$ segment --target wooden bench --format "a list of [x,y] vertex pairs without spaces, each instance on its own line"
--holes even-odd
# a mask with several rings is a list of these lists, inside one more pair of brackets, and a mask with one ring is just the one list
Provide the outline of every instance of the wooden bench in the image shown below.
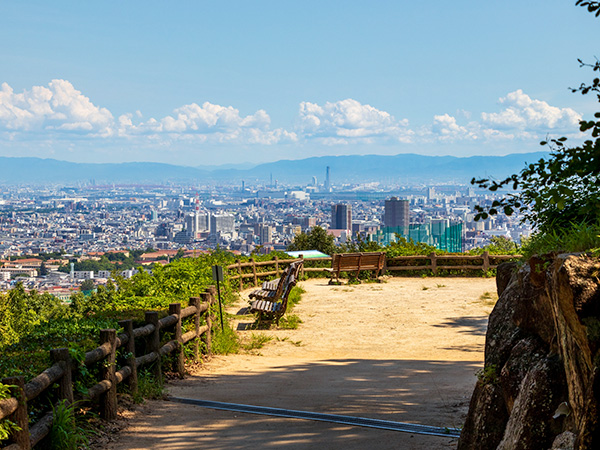
[[289,295],[292,289],[296,284],[298,279],[297,276],[303,261],[298,261],[290,265],[286,274],[280,278],[276,290],[264,289],[262,288],[252,292],[249,296],[256,299],[251,303],[250,312],[255,312],[259,313],[259,321],[268,320],[275,320],[279,325],[279,319],[285,314]]
[[293,270],[294,274],[297,280],[300,275],[300,270],[302,270],[302,261],[296,261],[287,266],[280,278],[276,278],[270,281],[266,281],[262,284],[261,289],[259,289],[249,294],[251,299],[254,293],[255,292],[260,293],[261,290],[273,291],[277,290],[277,287],[282,279],[288,276],[290,272],[288,271]]
[[253,291],[249,294],[249,298],[262,299],[268,299],[281,295],[281,289],[282,289],[287,277],[293,272],[296,279],[298,279],[299,274],[302,267],[302,261],[295,261],[288,266],[283,272],[281,277],[270,281],[263,282],[260,288]]
[[362,253],[334,254],[332,258],[332,267],[329,269],[324,269],[332,274],[330,284],[334,284],[334,276],[335,278],[335,282],[339,282],[339,277],[341,272],[354,272],[357,279],[361,271],[368,270],[375,271],[375,277],[378,278],[385,264],[385,252],[366,252]]

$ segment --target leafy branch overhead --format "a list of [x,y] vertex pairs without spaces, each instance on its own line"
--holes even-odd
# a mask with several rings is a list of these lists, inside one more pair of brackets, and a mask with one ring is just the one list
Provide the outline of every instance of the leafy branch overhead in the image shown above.
[[[567,138],[563,137],[542,141],[541,145],[548,145],[551,150],[549,157],[528,165],[518,174],[514,174],[501,181],[473,178],[470,183],[494,192],[509,187],[514,191],[493,202],[490,207],[476,206],[476,220],[485,219],[500,212],[511,215],[515,212],[522,213],[522,221],[528,221],[543,233],[547,233],[555,229],[569,228],[572,224],[594,224],[600,219],[600,112],[596,112],[593,120],[580,120],[580,132],[589,133],[591,139],[586,140],[579,146],[570,147],[566,145]],[[600,77],[595,77],[589,85],[584,83],[576,88],[571,88],[572,92],[579,92],[583,95],[595,93],[600,103]],[[600,2],[577,2],[590,10],[600,14]],[[590,68],[595,72],[600,73],[600,60],[590,65],[579,60],[581,65]]]

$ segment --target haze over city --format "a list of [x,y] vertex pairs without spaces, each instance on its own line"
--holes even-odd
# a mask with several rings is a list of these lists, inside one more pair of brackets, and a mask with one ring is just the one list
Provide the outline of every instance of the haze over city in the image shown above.
[[599,31],[594,17],[564,1],[461,2],[450,2],[304,2],[297,4],[277,2],[59,2],[1,2],[0,7],[0,37],[3,43],[0,77],[0,156],[31,156],[77,162],[153,161],[192,166],[266,162],[328,155],[416,153],[430,155],[502,155],[537,151],[545,135],[577,138],[578,120],[593,110],[593,100],[569,92],[589,75],[580,69],[576,58],[593,59]]

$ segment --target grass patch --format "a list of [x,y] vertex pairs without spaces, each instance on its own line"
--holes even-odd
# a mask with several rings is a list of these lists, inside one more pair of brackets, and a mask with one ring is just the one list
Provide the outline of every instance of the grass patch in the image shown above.
[[555,252],[561,253],[582,252],[591,251],[594,256],[600,255],[600,223],[592,225],[580,224],[572,224],[570,228],[554,230],[550,233],[536,233],[528,240],[524,244],[522,248],[522,253],[526,260],[536,254],[540,255]]
[[443,288],[447,286],[444,284],[437,284],[437,288]]
[[302,321],[296,314],[286,314],[280,319],[279,326],[280,329],[297,329]]
[[488,292],[486,291],[479,297],[479,301],[483,303],[484,305],[489,306],[493,306],[497,303],[498,298],[497,294]]
[[425,291],[429,289],[429,287],[423,286],[422,285],[422,290]]
[[240,348],[239,338],[236,332],[233,330],[228,322],[224,320],[224,329],[222,330],[218,323],[213,329],[211,344],[211,349],[213,354],[221,354],[225,355],[238,353]]
[[47,439],[47,443],[49,450],[76,450],[80,448],[88,448],[89,441],[88,437],[91,432],[86,427],[85,422],[77,417],[75,411],[77,404],[69,404],[67,400],[61,400],[53,409],[53,422]]
[[249,342],[240,344],[244,350],[249,351],[262,348],[265,344],[274,338],[263,333],[252,333]]
[[138,403],[142,403],[144,398],[151,399],[160,399],[163,397],[164,387],[162,380],[158,380],[149,369],[143,369],[138,374],[138,393],[134,397],[134,402]]

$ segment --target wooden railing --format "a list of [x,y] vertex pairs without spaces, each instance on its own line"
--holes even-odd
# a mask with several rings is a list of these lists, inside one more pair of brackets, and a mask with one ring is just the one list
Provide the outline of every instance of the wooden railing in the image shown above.
[[[499,263],[521,257],[521,255],[490,255],[487,251],[480,255],[438,255],[434,252],[428,255],[401,256],[386,258],[385,265],[383,272],[416,271],[430,270],[436,276],[440,270],[480,270],[486,272],[497,267]],[[332,262],[332,258],[328,257],[304,259],[301,254],[299,259],[279,259],[275,256],[274,260],[257,262],[251,257],[247,263],[236,259],[236,263],[226,267],[230,273],[229,280],[239,280],[238,290],[244,290],[244,280],[250,279],[250,285],[256,287],[263,278],[278,276],[283,272],[282,265],[287,265],[300,260],[304,261],[301,277],[307,272],[326,272],[324,267],[307,267],[307,263],[322,261]],[[261,268],[272,268],[272,270],[261,271]],[[247,272],[248,267],[252,270]]]
[[[174,369],[182,378],[185,374],[184,361],[184,344],[194,340],[194,356],[196,361],[200,361],[200,346],[201,338],[210,354],[212,320],[209,310],[215,298],[215,288],[211,287],[200,296],[190,298],[188,307],[182,308],[180,303],[174,303],[169,306],[169,315],[159,320],[157,311],[145,312],[145,326],[134,329],[131,320],[119,321],[124,333],[118,335],[114,329],[100,330],[100,346],[86,353],[82,364],[89,366],[99,364],[100,373],[99,382],[88,389],[82,400],[86,401],[99,400],[100,416],[108,420],[114,420],[117,415],[117,385],[126,381],[133,396],[138,393],[138,368],[156,361],[151,367],[152,374],[158,382],[162,382],[161,357],[175,352]],[[30,427],[28,421],[28,403],[58,382],[58,399],[65,399],[70,403],[74,403],[72,372],[75,367],[67,347],[49,351],[55,364],[25,384],[23,377],[12,377],[2,379],[3,384],[12,386],[12,397],[4,400],[0,400],[0,420],[8,418],[21,429],[12,433],[10,439],[13,443],[3,450],[28,450],[40,442],[50,431],[53,420],[53,412],[48,412],[36,423]],[[124,347],[126,364],[118,370],[116,363],[116,349]],[[193,316],[194,329],[182,334],[182,319]],[[135,340],[144,338],[145,354],[138,356],[135,352]],[[173,339],[161,346],[161,333],[167,330],[173,334]],[[205,319],[205,324],[200,326],[202,315]]]

